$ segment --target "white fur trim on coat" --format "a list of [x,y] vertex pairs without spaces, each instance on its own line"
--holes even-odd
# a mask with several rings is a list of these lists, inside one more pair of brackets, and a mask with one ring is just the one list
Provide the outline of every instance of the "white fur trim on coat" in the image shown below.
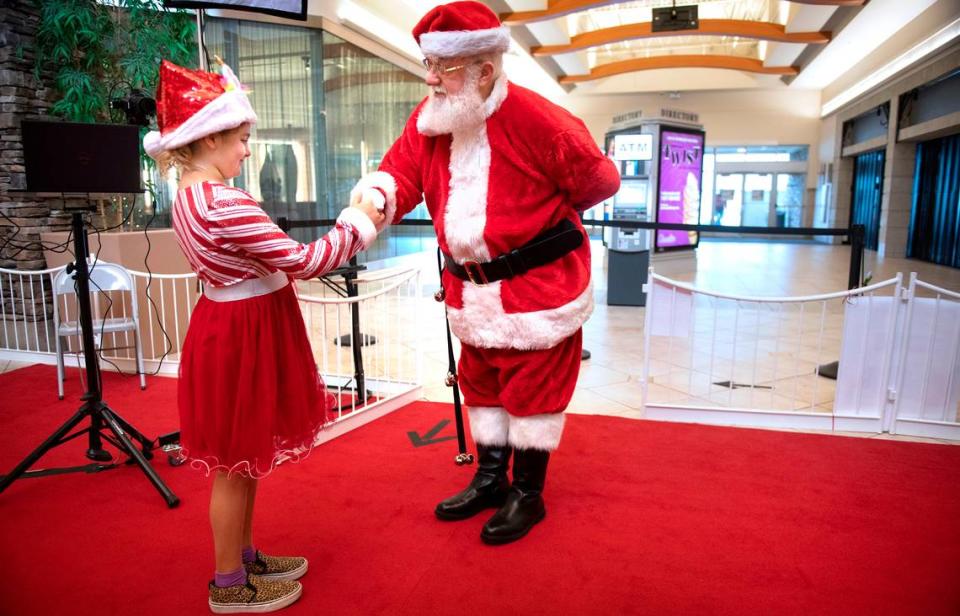
[[491,258],[484,236],[486,217],[489,170],[491,159],[491,152],[485,122],[476,127],[452,133],[449,168],[450,174],[449,185],[450,189],[444,212],[444,225],[445,237],[450,255],[459,263],[469,260],[484,262]]
[[509,427],[508,440],[509,444],[516,449],[535,449],[545,451],[553,451],[558,448],[565,424],[565,414],[561,413],[541,414],[523,417],[509,415]]
[[171,150],[186,145],[206,136],[234,128],[246,123],[256,123],[257,117],[244,90],[235,89],[222,94],[199,110],[174,130],[164,135],[157,131],[152,131],[146,134],[143,141],[145,151],[154,159],[164,151]]
[[368,188],[380,188],[385,194],[386,200],[385,209],[386,221],[385,225],[389,226],[392,222],[396,211],[396,199],[397,185],[393,176],[386,172],[382,171],[376,171],[365,176],[360,179],[352,190],[350,195],[351,201]]
[[519,313],[506,313],[503,308],[500,292],[501,281],[479,286],[464,281],[463,294],[463,309],[448,309],[451,330],[462,341],[474,347],[528,350],[551,348],[575,333],[589,317],[594,307],[592,283],[576,299],[559,307],[545,310]]
[[508,80],[505,74],[501,73],[494,85],[490,94],[484,102],[484,108],[485,118],[489,118],[492,114],[498,110],[506,98],[508,93]]
[[376,240],[377,234],[376,227],[369,217],[360,210],[352,207],[347,207],[341,211],[337,220],[346,223],[354,228],[360,233],[364,249],[368,249],[372,243]]
[[420,49],[425,56],[431,56],[439,58],[450,58],[463,57],[492,52],[504,52],[508,50],[511,42],[510,31],[507,26],[469,31],[442,31],[428,32],[421,34],[419,41]]
[[471,433],[476,444],[494,447],[502,447],[507,445],[508,439],[509,415],[503,407],[468,407],[468,413]]

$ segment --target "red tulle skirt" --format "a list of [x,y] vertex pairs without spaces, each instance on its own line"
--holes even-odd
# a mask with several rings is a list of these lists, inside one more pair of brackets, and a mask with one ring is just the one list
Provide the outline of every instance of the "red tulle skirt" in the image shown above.
[[266,476],[283,460],[297,461],[309,453],[334,401],[318,374],[293,285],[289,284],[282,289],[266,295],[230,302],[215,302],[202,296],[192,315],[182,352],[178,388],[182,457],[208,473],[217,470],[258,478]]

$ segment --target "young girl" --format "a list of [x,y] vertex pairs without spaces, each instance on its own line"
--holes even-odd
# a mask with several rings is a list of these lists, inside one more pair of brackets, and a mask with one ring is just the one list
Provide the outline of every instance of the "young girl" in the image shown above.
[[182,455],[214,477],[209,512],[215,550],[216,573],[209,585],[209,607],[214,613],[268,612],[296,602],[303,590],[297,579],[308,570],[305,557],[273,557],[254,549],[252,522],[258,480],[272,472],[281,457],[296,460],[309,452],[332,399],[319,378],[291,278],[311,279],[338,267],[373,241],[385,217],[367,200],[357,199],[341,213],[334,229],[311,244],[298,244],[277,227],[249,194],[225,183],[240,174],[243,161],[250,156],[248,141],[256,116],[243,89],[230,69],[221,63],[221,75],[188,69],[163,61],[157,98],[159,131],[147,134],[144,146],[163,172],[175,165],[181,172],[179,191],[173,205],[173,223],[178,242],[205,289],[192,315],[182,353],[178,386]]

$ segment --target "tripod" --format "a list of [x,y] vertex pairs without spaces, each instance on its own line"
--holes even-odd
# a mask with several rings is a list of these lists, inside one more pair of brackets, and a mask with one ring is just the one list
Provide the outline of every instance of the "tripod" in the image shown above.
[[[103,401],[99,367],[96,357],[93,322],[89,296],[88,242],[81,211],[75,210],[72,215],[75,263],[68,265],[68,273],[75,272],[86,377],[88,390],[81,398],[83,403],[77,412],[22,461],[8,474],[0,478],[0,494],[16,480],[28,473],[28,469],[49,450],[85,433],[88,437],[87,457],[97,463],[111,460],[111,454],[102,448],[103,438],[128,455],[131,462],[137,463],[162,496],[171,509],[179,504],[179,499],[163,482],[147,461],[152,455],[154,441],[147,438],[117,414]],[[72,434],[67,434],[86,418],[90,418],[90,425]],[[96,470],[112,468],[116,465],[94,465]],[[107,427],[112,435],[100,433]],[[134,444],[134,439],[142,448],[142,453]]]

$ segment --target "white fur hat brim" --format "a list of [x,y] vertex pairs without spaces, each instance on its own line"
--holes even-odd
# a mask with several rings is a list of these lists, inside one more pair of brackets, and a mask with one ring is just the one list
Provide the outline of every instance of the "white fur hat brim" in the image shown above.
[[509,27],[503,27],[466,31],[444,31],[426,32],[420,35],[419,42],[421,52],[426,56],[446,58],[464,57],[493,52],[506,52],[509,48],[511,40]]
[[244,90],[236,89],[224,93],[205,106],[174,130],[164,135],[157,131],[148,132],[143,139],[144,148],[148,155],[155,159],[163,152],[181,147],[208,135],[235,128],[246,123],[256,123],[257,117]]

